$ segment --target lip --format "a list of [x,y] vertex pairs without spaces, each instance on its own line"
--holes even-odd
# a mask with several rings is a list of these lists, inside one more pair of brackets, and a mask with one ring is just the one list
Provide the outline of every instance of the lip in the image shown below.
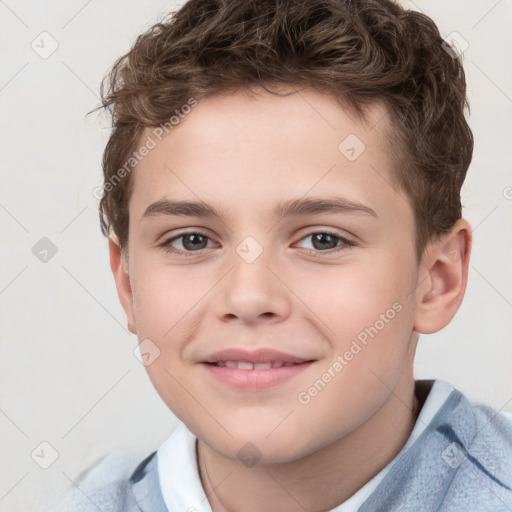
[[250,351],[234,348],[219,351],[207,357],[203,362],[210,363],[215,363],[219,361],[242,361],[254,363],[267,363],[277,361],[300,364],[312,360],[307,358],[297,356],[272,349],[261,348],[256,350]]
[[[240,390],[253,391],[258,391],[275,387],[291,379],[306,370],[314,361],[310,359],[300,357],[271,349],[260,349],[253,351],[247,351],[239,349],[228,349],[214,353],[201,363],[206,370],[214,379],[223,384]],[[284,363],[295,363],[291,366],[282,366],[278,368],[248,370],[212,364],[220,361],[228,361],[249,362],[254,364],[261,363],[271,363],[277,361]]]

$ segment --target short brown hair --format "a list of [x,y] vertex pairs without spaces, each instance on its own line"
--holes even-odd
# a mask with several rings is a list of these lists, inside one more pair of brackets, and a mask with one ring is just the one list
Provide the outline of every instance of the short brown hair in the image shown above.
[[128,206],[133,186],[131,172],[123,172],[123,179],[112,182],[140,144],[144,129],[166,123],[187,101],[259,85],[268,90],[272,85],[288,85],[312,88],[337,98],[364,119],[365,106],[382,101],[387,108],[391,127],[389,136],[393,143],[396,182],[405,193],[414,211],[416,252],[419,259],[431,238],[448,232],[462,215],[460,192],[473,153],[473,136],[465,118],[467,104],[465,75],[460,58],[442,38],[434,22],[426,15],[405,9],[390,0],[189,0],[182,7],[154,25],[137,38],[130,51],[117,60],[101,85],[102,106],[112,115],[113,129],[103,155],[104,192],[100,202],[100,218],[103,235],[116,234],[122,249],[128,243]]

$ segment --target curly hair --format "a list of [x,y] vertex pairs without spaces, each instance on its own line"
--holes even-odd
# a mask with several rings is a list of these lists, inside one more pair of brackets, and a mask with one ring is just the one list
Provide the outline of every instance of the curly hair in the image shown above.
[[112,117],[112,131],[102,158],[104,185],[99,207],[103,235],[116,234],[121,248],[127,246],[129,221],[128,206],[133,187],[131,168],[136,166],[135,154],[146,127],[169,126],[169,120],[186,105],[212,95],[260,86],[268,90],[273,86],[287,85],[310,88],[333,96],[364,120],[367,107],[381,101],[387,108],[390,124],[387,137],[393,160],[393,178],[409,200],[415,216],[415,248],[419,261],[429,241],[449,231],[462,214],[460,191],[473,154],[473,135],[464,116],[469,107],[466,96],[466,82],[460,55],[442,38],[435,23],[426,15],[403,8],[392,0],[189,0],[138,37],[129,51],[118,59],[101,83],[102,104],[96,110],[104,108]]

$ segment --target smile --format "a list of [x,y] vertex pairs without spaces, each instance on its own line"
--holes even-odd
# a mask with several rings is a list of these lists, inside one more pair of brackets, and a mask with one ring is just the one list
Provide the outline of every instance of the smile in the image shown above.
[[287,362],[281,361],[276,361],[264,363],[255,363],[243,361],[217,361],[219,362],[213,363],[215,366],[233,368],[237,368],[241,370],[267,370],[271,369],[280,368],[283,366],[293,366],[300,363]]

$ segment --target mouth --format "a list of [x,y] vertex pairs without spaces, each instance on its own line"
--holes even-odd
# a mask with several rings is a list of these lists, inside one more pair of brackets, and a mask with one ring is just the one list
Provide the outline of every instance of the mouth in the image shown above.
[[230,349],[213,354],[202,362],[202,366],[206,369],[209,375],[217,382],[229,387],[247,391],[261,391],[265,389],[274,388],[292,379],[304,371],[316,361],[312,359],[304,358],[270,349],[262,349],[251,352],[235,349]]
[[247,361],[219,361],[212,363],[205,363],[220,367],[235,368],[242,370],[256,370],[256,371],[273,369],[280,368],[284,366],[289,367],[304,363],[296,363],[288,361],[275,361],[264,363],[254,363]]

